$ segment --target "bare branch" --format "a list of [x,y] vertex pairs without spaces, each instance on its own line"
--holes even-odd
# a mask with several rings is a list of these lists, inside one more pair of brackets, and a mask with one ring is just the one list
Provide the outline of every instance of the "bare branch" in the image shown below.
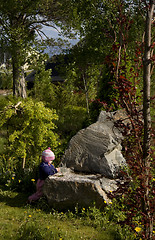
[[49,39],[49,38],[44,32],[39,29],[36,29],[36,30],[38,34],[41,38],[43,40],[44,40],[41,34],[42,34],[47,38],[45,39]]

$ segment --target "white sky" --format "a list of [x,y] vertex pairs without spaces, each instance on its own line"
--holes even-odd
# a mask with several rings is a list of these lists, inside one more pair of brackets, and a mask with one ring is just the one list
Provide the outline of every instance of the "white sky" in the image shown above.
[[44,26],[42,30],[50,39],[50,37],[57,38],[58,36],[58,31],[55,29],[51,27],[45,26]]

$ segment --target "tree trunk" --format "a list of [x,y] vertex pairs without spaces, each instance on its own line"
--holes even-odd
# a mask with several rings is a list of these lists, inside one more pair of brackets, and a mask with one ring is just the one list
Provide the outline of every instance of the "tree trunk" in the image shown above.
[[145,183],[145,187],[144,200],[143,198],[144,204],[144,211],[146,215],[145,229],[146,239],[149,239],[148,240],[152,238],[153,225],[153,221],[150,210],[149,191],[149,183],[150,163],[150,143],[151,135],[150,137],[151,126],[150,105],[150,91],[151,61],[151,27],[154,9],[154,0],[150,0],[150,6],[147,13],[146,19],[145,40],[144,42],[145,48],[143,63],[143,109],[144,127],[144,131],[143,152],[143,160],[145,172],[145,180],[144,178]]
[[84,82],[85,92],[86,100],[86,104],[88,116],[89,118],[89,112],[90,114],[89,109],[89,101],[88,92],[87,81],[85,77],[85,74],[82,74],[83,82]]
[[12,56],[12,60],[13,74],[13,95],[17,97],[27,98],[25,97],[27,97],[26,90],[26,86],[24,74],[24,70],[22,66],[21,67],[19,63],[18,62],[18,55],[14,56]]

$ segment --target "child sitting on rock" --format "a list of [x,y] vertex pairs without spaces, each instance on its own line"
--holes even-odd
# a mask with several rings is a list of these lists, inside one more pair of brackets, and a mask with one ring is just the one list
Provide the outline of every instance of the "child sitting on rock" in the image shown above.
[[39,167],[39,179],[37,181],[36,188],[36,192],[32,195],[28,197],[28,203],[32,203],[32,202],[36,201],[42,197],[43,193],[43,187],[45,179],[50,175],[53,175],[59,171],[59,168],[55,168],[51,163],[55,158],[55,156],[53,152],[48,148],[42,152],[42,162]]

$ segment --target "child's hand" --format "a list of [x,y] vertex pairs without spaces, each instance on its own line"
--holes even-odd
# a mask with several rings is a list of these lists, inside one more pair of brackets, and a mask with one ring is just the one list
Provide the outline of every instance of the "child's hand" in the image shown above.
[[60,170],[60,168],[56,168],[57,172],[61,171]]

